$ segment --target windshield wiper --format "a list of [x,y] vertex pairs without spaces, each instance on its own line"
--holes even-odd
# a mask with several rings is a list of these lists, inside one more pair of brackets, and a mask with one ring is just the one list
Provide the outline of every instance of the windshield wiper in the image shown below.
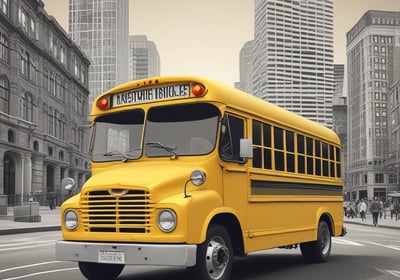
[[164,150],[172,154],[174,155],[169,158],[174,159],[178,158],[178,155],[173,151],[177,149],[177,147],[175,146],[167,146],[157,141],[158,142],[150,142],[146,143],[146,147],[147,146],[154,148],[159,148]]
[[101,155],[106,156],[112,156],[119,155],[123,158],[122,162],[126,162],[131,159],[132,159],[132,158],[121,152],[116,150],[112,151],[110,151],[103,154]]

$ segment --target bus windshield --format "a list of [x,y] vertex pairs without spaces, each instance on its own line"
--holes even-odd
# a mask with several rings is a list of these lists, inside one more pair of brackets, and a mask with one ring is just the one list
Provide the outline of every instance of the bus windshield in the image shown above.
[[[137,159],[142,156],[144,149],[146,157],[171,157],[197,155],[204,155],[209,153],[214,150],[216,141],[220,114],[219,110],[213,105],[205,103],[189,104],[153,107],[148,112],[146,122],[144,111],[140,109],[125,111],[101,116],[96,119],[93,128],[93,138],[91,146],[92,159],[94,162],[117,161],[125,161]],[[144,124],[144,145],[141,144]]]
[[140,157],[141,153],[141,142],[143,130],[144,118],[144,110],[131,110],[104,115],[96,118],[93,128],[93,136],[90,150],[92,155],[92,161],[97,162],[112,161],[121,160],[125,161],[131,159],[136,159]]
[[220,114],[217,108],[210,104],[202,103],[198,104],[189,104],[169,106],[156,107],[149,109],[146,125],[144,139],[145,149],[147,157],[179,156],[192,155],[202,155],[210,153],[214,149],[216,140],[218,123]]

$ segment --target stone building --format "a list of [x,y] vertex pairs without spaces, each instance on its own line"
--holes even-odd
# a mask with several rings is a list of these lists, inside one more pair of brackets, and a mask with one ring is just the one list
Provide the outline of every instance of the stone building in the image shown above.
[[48,15],[41,0],[22,0],[18,1],[0,0],[0,195],[8,195],[8,206],[18,204],[31,198],[39,200],[42,204],[46,203],[46,194],[55,192],[60,203],[68,194],[59,188],[61,180],[66,177],[74,178],[79,188],[90,175],[90,162],[87,152],[87,145],[89,136],[88,113],[88,76],[89,60],[53,17]]
[[392,146],[390,142],[390,134],[396,135],[398,129],[397,124],[391,121],[391,114],[396,115],[395,109],[396,103],[389,104],[391,96],[395,98],[396,94],[390,94],[390,90],[396,79],[395,70],[400,61],[399,51],[400,47],[400,11],[376,11],[372,10],[366,12],[347,34],[348,90],[348,151],[347,182],[352,201],[364,198],[371,200],[376,196],[381,200],[387,200],[387,194],[397,189],[396,168],[396,156],[389,148],[397,148],[394,141]]

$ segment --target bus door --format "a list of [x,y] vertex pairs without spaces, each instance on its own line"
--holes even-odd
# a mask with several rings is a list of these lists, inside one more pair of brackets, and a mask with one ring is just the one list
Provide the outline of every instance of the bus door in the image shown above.
[[[219,151],[223,167],[223,175],[224,206],[233,208],[239,216],[238,218],[241,222],[246,221],[247,214],[247,203],[249,184],[250,182],[247,170],[247,160],[240,157],[240,139],[245,138],[245,126],[246,120],[243,118],[235,116],[231,114],[225,114],[222,120],[221,133]],[[244,223],[242,226],[246,226]]]

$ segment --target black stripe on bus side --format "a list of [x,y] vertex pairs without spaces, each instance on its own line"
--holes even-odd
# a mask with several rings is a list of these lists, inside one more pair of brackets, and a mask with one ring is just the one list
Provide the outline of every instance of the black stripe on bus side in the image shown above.
[[255,180],[251,180],[251,194],[254,195],[317,195],[324,196],[322,195],[331,196],[343,196],[343,187],[340,185],[314,184],[304,183],[300,183],[269,181]]

